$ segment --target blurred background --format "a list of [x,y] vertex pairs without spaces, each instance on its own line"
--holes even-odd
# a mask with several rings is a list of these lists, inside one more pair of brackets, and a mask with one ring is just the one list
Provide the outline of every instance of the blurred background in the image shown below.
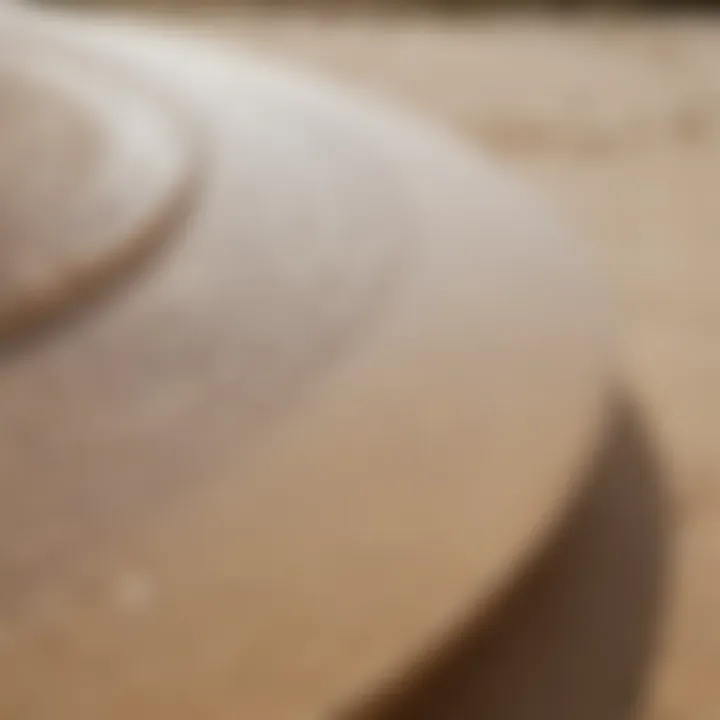
[[373,0],[352,2],[273,0],[208,5],[190,0],[123,3],[109,0],[84,0],[72,4],[115,13],[131,13],[161,24],[184,24],[221,42],[251,48],[325,74],[428,116],[510,164],[539,189],[575,229],[576,236],[596,257],[617,308],[621,364],[629,386],[640,402],[667,466],[675,551],[667,608],[647,718],[654,720],[716,720],[720,715],[720,619],[720,229],[720,17],[716,16],[717,1],[691,3],[680,0]]

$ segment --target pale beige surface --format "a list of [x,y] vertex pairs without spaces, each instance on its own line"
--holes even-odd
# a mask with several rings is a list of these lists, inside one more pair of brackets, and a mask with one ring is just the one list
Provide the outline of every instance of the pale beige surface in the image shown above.
[[[494,166],[443,136],[303,77],[133,28],[28,15],[2,19],[0,45],[18,44],[7,72],[14,78],[43,51],[58,55],[57,88],[70,79],[94,99],[121,83],[138,89],[159,115],[186,127],[195,193],[182,197],[182,183],[155,183],[168,193],[139,193],[125,153],[108,167],[121,219],[143,228],[133,211],[183,197],[181,218],[164,232],[163,252],[137,262],[105,293],[30,335],[10,336],[2,348],[0,407],[0,715],[14,719],[244,717],[273,720],[323,716],[405,671],[473,608],[487,607],[555,530],[603,437],[615,388],[607,343],[606,312],[591,271],[543,209]],[[28,222],[6,235],[5,243],[45,258],[46,234],[32,231],[35,214],[48,222],[94,183],[72,183],[73,164],[40,143],[55,133],[75,138],[62,124],[45,129],[14,119],[13,148],[19,135],[29,183],[13,184],[13,165],[6,171],[6,199]],[[60,248],[80,235],[103,237],[109,223],[93,200],[80,204],[77,225],[57,231]],[[161,180],[185,179],[173,146],[153,141],[142,157]],[[129,137],[154,125],[117,112],[109,115]],[[53,186],[52,202],[36,191],[59,167],[70,175]],[[55,109],[61,92],[42,95]],[[106,163],[87,172],[100,181]],[[80,130],[79,145],[95,139]]]
[[653,720],[716,720],[719,711],[720,615],[720,390],[720,203],[720,23],[710,19],[563,24],[503,21],[446,25],[425,21],[390,27],[371,21],[317,24],[305,18],[280,22],[245,20],[210,32],[240,36],[252,44],[329,71],[417,105],[491,147],[534,178],[571,215],[604,266],[619,307],[624,361],[629,377],[655,427],[671,476],[676,547],[663,649],[651,707],[644,717]]
[[121,75],[111,88],[106,81],[107,67],[61,51],[49,43],[22,36],[5,34],[0,50],[0,120],[3,146],[0,155],[0,220],[2,281],[0,285],[0,333],[9,332],[62,312],[69,303],[81,302],[115,277],[119,270],[161,243],[165,229],[171,226],[194,178],[192,155],[186,127],[147,99],[148,89]]
[[[720,350],[716,327],[720,312],[715,276],[720,258],[716,237],[720,223],[715,193],[720,175],[720,132],[717,65],[720,60],[720,30],[703,21],[665,26],[638,21],[633,28],[608,25],[595,27],[500,23],[442,27],[430,22],[412,24],[402,32],[370,21],[320,27],[308,18],[281,23],[258,20],[236,20],[221,29],[233,41],[239,34],[260,46],[406,100],[488,144],[534,178],[572,217],[603,263],[618,301],[625,363],[629,377],[659,435],[672,476],[678,551],[666,637],[650,720],[715,720],[720,699],[716,678],[720,657],[720,636],[716,619],[720,587],[712,582],[720,561],[720,535],[715,526],[720,518],[720,455],[715,438],[720,411]],[[118,602],[131,608],[145,604],[155,589],[131,568],[116,589]],[[50,669],[57,637],[50,633],[45,639]],[[163,627],[182,626],[183,618],[169,617]]]

